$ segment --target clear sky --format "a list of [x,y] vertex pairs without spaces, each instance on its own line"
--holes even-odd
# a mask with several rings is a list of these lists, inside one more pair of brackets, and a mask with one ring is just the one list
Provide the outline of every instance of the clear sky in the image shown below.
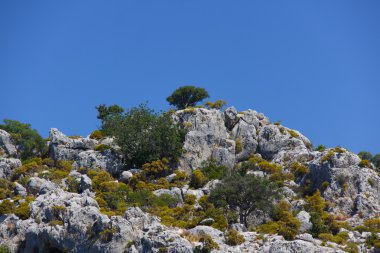
[[282,120],[283,125],[299,130],[317,144],[333,147],[340,145],[353,151],[368,150],[374,153],[380,153],[380,1],[376,0],[314,0],[262,1],[248,0],[231,1],[217,0],[148,0],[28,1],[2,0],[0,4],[0,120],[8,118],[30,123],[44,136],[48,135],[49,128],[55,127],[69,135],[86,135],[98,127],[95,106],[103,103],[131,107],[148,100],[150,106],[158,110],[165,110],[169,108],[165,98],[178,86],[190,84],[206,88],[214,99],[223,98],[240,110],[251,108],[264,113],[273,121]]

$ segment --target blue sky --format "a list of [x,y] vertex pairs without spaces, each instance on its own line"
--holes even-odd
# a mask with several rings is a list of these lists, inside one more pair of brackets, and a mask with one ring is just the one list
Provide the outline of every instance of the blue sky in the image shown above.
[[273,121],[282,120],[283,125],[299,130],[311,139],[313,143],[334,146],[341,145],[353,151],[368,150],[374,153],[380,153],[380,0],[354,1],[347,0],[297,1],[254,1],[154,0],[72,1],[25,1],[0,1],[0,119],[8,118],[30,123],[44,136],[48,135],[49,128],[56,127],[68,135],[87,135],[99,125],[96,116],[95,106],[102,103],[131,107],[148,100],[150,106],[158,110],[165,110],[169,108],[165,98],[178,86],[191,84],[206,88],[215,100],[222,97],[240,110],[251,108],[264,113]]

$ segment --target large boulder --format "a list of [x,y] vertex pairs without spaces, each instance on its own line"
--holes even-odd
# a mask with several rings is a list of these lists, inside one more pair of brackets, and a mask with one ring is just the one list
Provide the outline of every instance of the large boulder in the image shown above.
[[10,134],[7,132],[1,129],[0,130],[0,157],[4,156],[7,157],[17,157],[17,150],[14,144],[12,143]]
[[305,161],[309,159],[312,151],[312,144],[307,138],[297,131],[286,128],[282,126],[274,125],[264,125],[260,130],[258,136],[258,153],[260,153],[265,160],[270,160],[277,163],[281,163],[304,160]]
[[[77,138],[73,139],[68,137],[58,130],[53,127],[50,131],[50,135],[51,141],[49,147],[51,158],[55,160],[69,160],[74,162],[73,167],[79,169],[80,167],[89,168],[100,168],[114,175],[120,174],[123,170],[122,158],[118,152],[116,146],[112,145],[112,138],[106,138],[100,141],[88,137],[84,138]],[[100,145],[106,145],[111,147],[102,151],[93,150]]]
[[9,179],[11,176],[13,172],[13,170],[21,166],[22,164],[20,160],[15,158],[1,158],[0,156],[0,178],[2,178]]
[[222,164],[232,168],[235,163],[235,141],[231,140],[228,132],[225,126],[223,113],[218,110],[211,110],[200,108],[178,110],[174,116],[175,121],[185,126],[187,130],[183,149],[184,151],[182,156],[180,159],[180,168],[189,172],[190,172],[200,167],[203,163],[211,158]]

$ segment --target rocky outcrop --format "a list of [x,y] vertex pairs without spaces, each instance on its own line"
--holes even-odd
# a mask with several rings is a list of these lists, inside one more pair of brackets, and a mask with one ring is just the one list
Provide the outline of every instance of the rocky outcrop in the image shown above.
[[282,126],[276,125],[266,125],[260,129],[258,136],[258,153],[260,153],[264,159],[270,160],[277,163],[291,162],[293,161],[308,160],[312,151],[312,144],[307,138],[297,131],[286,128]]
[[223,113],[218,110],[209,110],[201,108],[194,108],[177,111],[174,117],[174,120],[185,127],[187,131],[183,148],[183,154],[180,160],[180,168],[189,172],[198,168],[202,165],[202,163],[210,159],[213,159],[218,162],[232,168],[235,163],[235,141],[230,138],[224,123]]
[[[106,138],[103,140],[99,141],[89,138],[77,138],[73,139],[66,136],[61,132],[54,128],[50,129],[50,136],[51,140],[49,148],[51,158],[55,160],[69,160],[74,162],[73,165],[77,169],[82,167],[87,168],[100,168],[114,175],[120,174],[123,170],[123,166],[121,157],[116,150],[118,149],[112,143],[112,138]],[[106,145],[111,147],[102,151],[93,150],[100,146],[98,145]]]
[[358,166],[361,159],[356,155],[341,148],[337,149],[330,149],[323,152],[313,152],[314,159],[309,163],[310,171],[308,178],[312,182],[311,189],[324,189],[322,192],[324,198],[333,204],[330,211],[334,213],[349,216],[357,214],[364,218],[368,218],[380,214],[380,178],[377,172],[371,168],[363,167]]
[[0,178],[4,178],[8,179],[11,177],[13,170],[21,166],[22,164],[20,160],[15,158],[0,158]]
[[1,129],[0,130],[0,157],[17,157],[17,150],[14,144],[12,143],[10,134],[7,132]]

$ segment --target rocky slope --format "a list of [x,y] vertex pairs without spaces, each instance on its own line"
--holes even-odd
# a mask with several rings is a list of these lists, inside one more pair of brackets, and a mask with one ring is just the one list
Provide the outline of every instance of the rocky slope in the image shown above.
[[[264,115],[253,110],[239,112],[231,106],[224,111],[194,108],[177,111],[173,116],[174,121],[185,126],[187,132],[178,168],[190,174],[210,158],[234,170],[254,155],[282,167],[285,172],[291,170],[291,164],[301,163],[308,168],[308,172],[291,180],[285,180],[283,186],[285,198],[291,205],[301,223],[301,230],[295,240],[287,241],[281,236],[248,231],[242,224],[232,224],[246,240],[241,245],[230,246],[226,239],[225,232],[207,225],[207,220],[187,230],[163,225],[160,218],[142,211],[139,207],[130,206],[121,214],[108,214],[104,212],[93,189],[94,183],[84,170],[99,168],[110,173],[120,182],[128,182],[140,170],[123,171],[122,157],[112,139],[69,138],[55,128],[50,131],[49,153],[52,161],[71,161],[72,169],[67,177],[58,181],[45,176],[43,171],[37,171],[31,176],[24,179],[24,185],[14,182],[11,188],[12,194],[3,198],[2,202],[7,201],[18,203],[27,202],[30,209],[29,217],[22,219],[13,213],[0,216],[0,244],[8,246],[11,252],[180,252],[199,252],[199,246],[205,248],[205,241],[201,239],[208,234],[217,245],[211,252],[354,252],[349,245],[354,244],[356,252],[375,252],[379,250],[367,243],[371,233],[354,229],[340,228],[340,232],[345,232],[348,237],[342,245],[332,241],[314,238],[309,234],[312,224],[310,215],[304,208],[305,200],[297,193],[301,189],[306,189],[311,192],[317,189],[321,190],[323,198],[329,202],[327,213],[347,223],[351,228],[362,226],[366,220],[380,216],[380,178],[372,164],[364,165],[357,155],[342,148],[334,148],[321,151],[315,151],[310,141],[299,132],[271,122]],[[10,135],[6,132],[0,129],[0,178],[15,181],[15,175],[22,165]],[[199,189],[190,189],[188,185],[153,190],[155,195],[168,194],[178,199],[178,205],[183,205],[187,195],[195,195],[196,201],[195,208],[203,208],[196,204],[202,196],[208,194],[218,181],[216,180]],[[77,193],[69,192],[69,177],[76,182]],[[260,224],[266,220],[252,215],[252,224]],[[264,177],[270,176],[266,171],[252,171]]]

